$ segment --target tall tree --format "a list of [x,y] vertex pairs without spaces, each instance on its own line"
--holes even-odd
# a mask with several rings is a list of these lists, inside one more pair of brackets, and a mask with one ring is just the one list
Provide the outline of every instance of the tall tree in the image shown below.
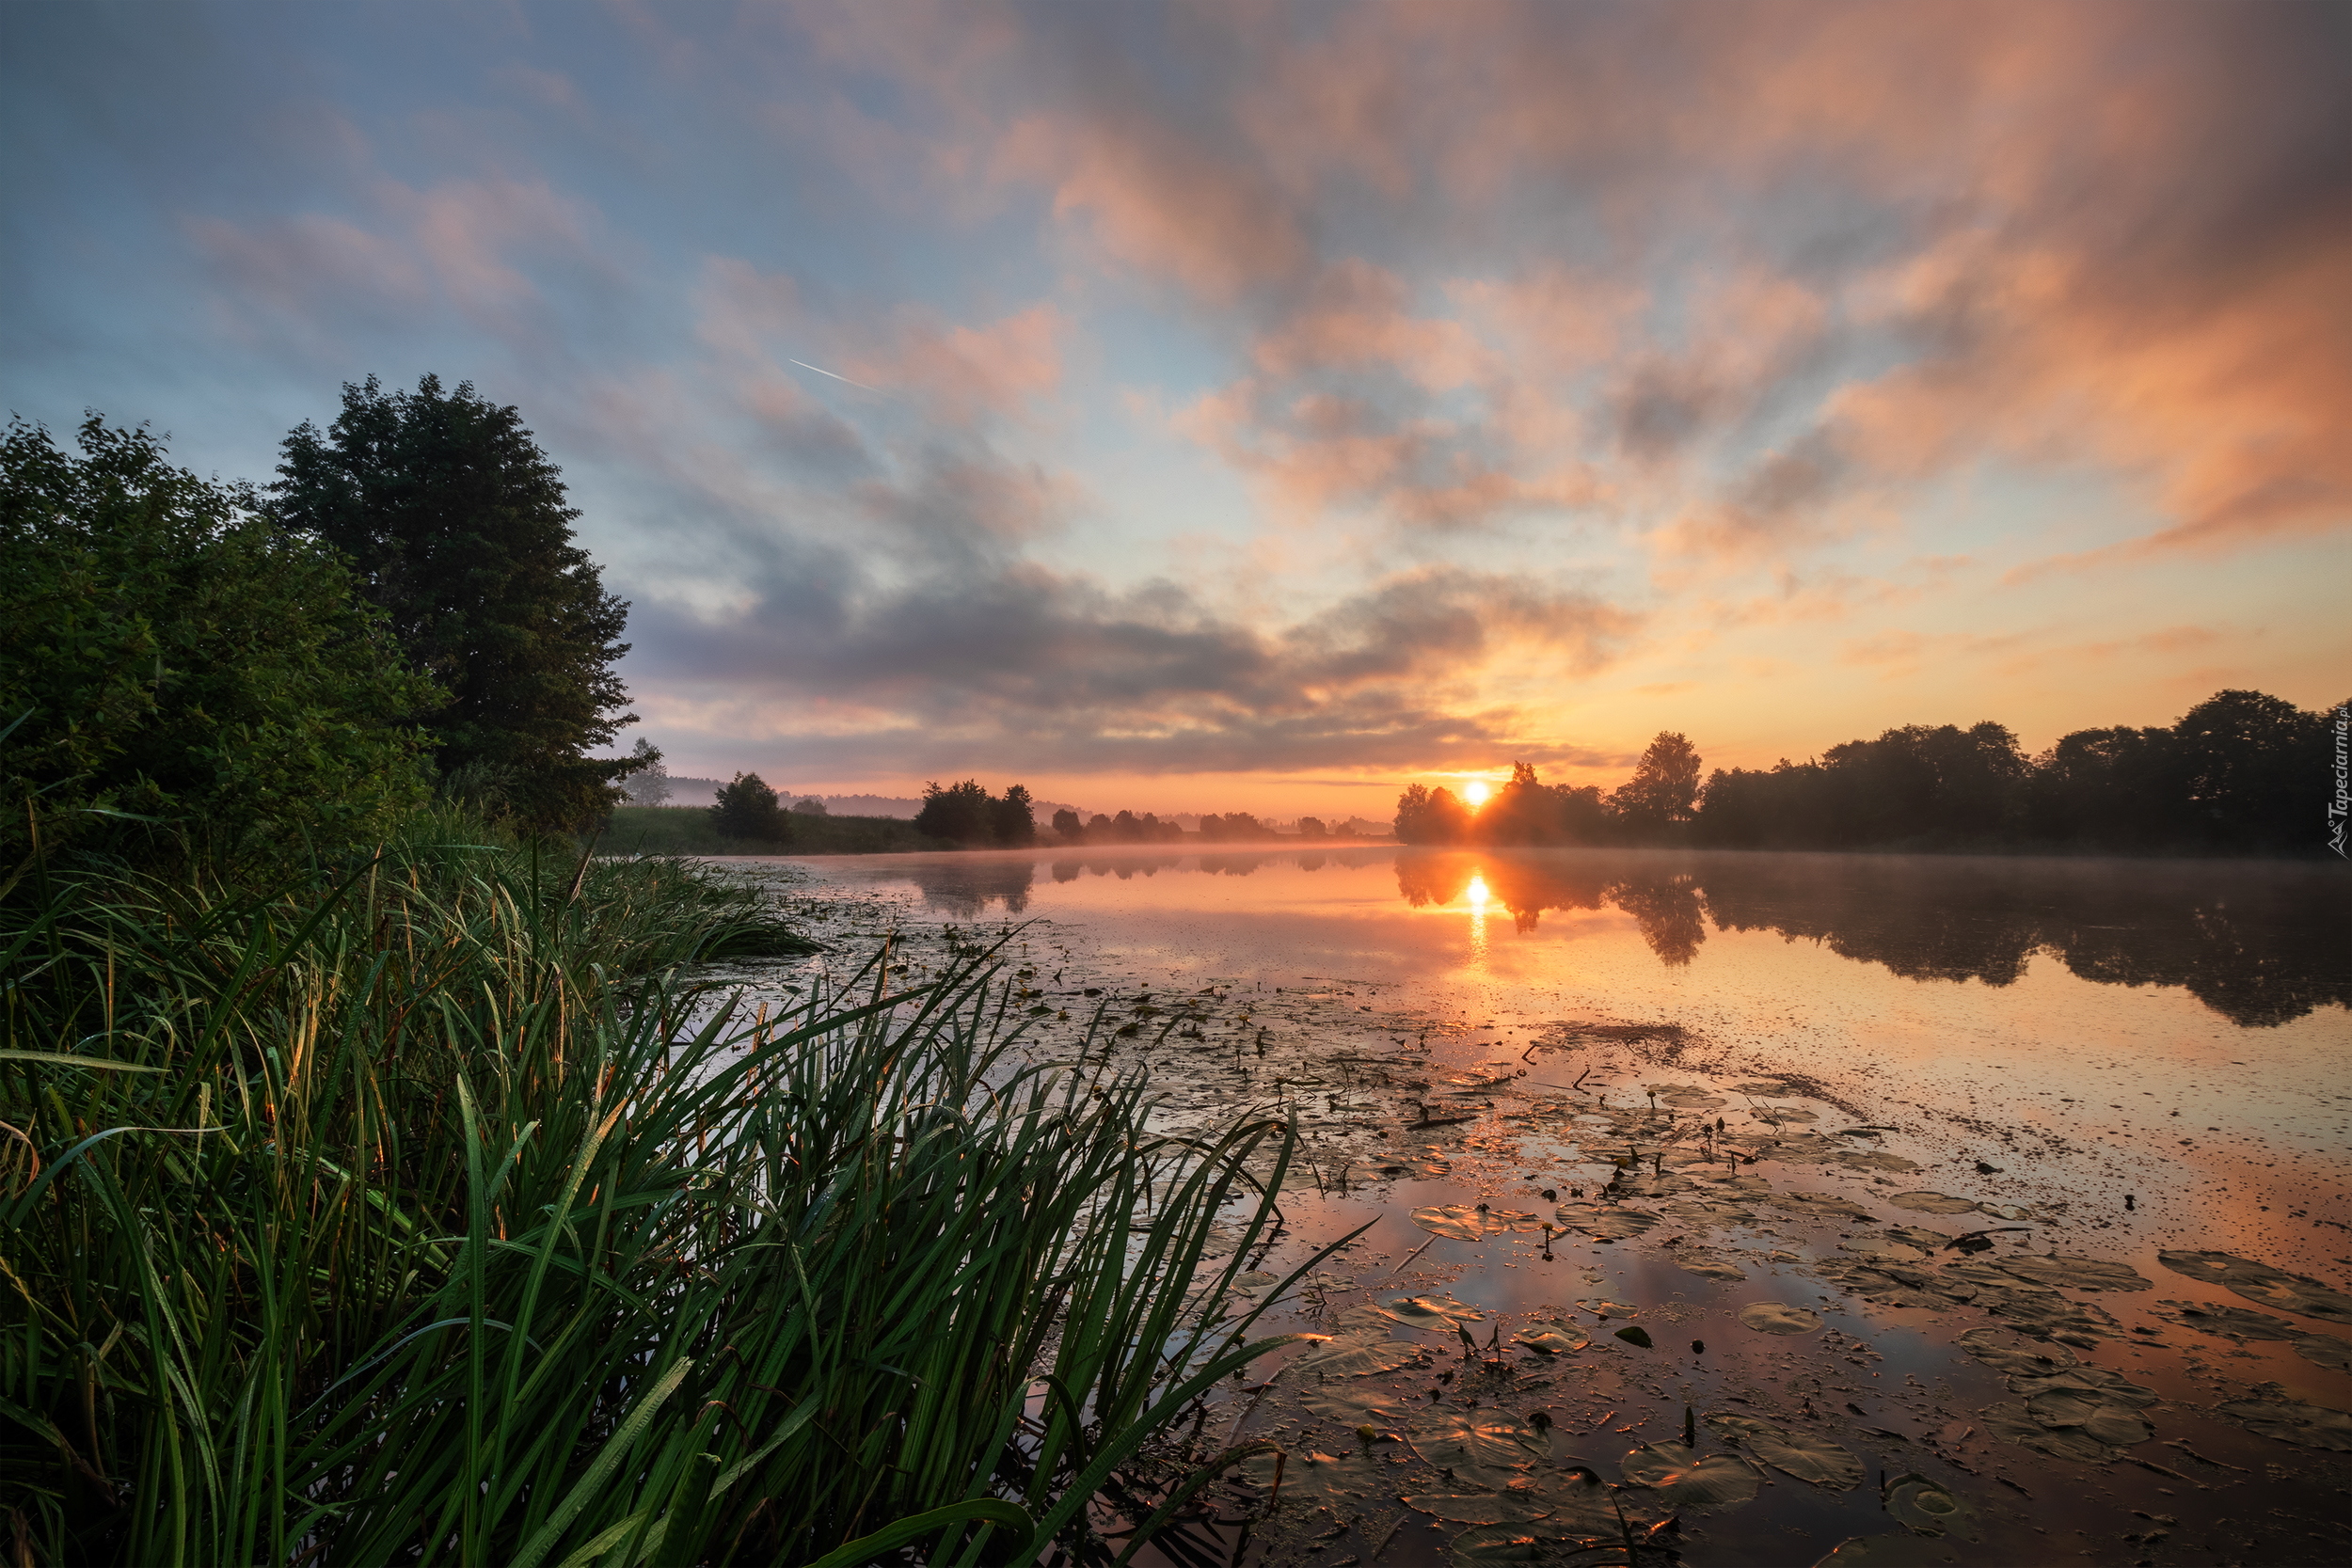
[[375,378],[343,388],[342,413],[324,433],[308,421],[286,436],[273,497],[280,524],[327,543],[347,557],[414,664],[448,689],[450,702],[427,719],[444,779],[459,792],[495,800],[526,827],[573,827],[610,809],[638,760],[590,757],[633,718],[614,666],[628,646],[619,641],[628,605],[604,591],[597,566],[575,543],[564,484],[515,410],[482,399],[468,382],[448,392],[429,374],[410,392],[387,392]]
[[1640,758],[1634,775],[1613,794],[1610,803],[1618,821],[1636,834],[1652,835],[1678,828],[1693,819],[1701,777],[1701,758],[1686,736],[1677,732],[1660,732]]

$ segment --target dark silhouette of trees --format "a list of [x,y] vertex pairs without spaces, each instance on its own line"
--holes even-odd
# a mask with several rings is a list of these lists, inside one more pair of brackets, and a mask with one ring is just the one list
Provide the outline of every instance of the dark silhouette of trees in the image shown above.
[[1066,845],[1076,845],[1085,842],[1086,830],[1079,814],[1073,809],[1063,808],[1054,814],[1051,826],[1058,841]]
[[2227,689],[2198,705],[2171,727],[2079,730],[2029,759],[2010,729],[1989,720],[1968,727],[1909,725],[1830,747],[1819,758],[1760,769],[1716,769],[1700,788],[1701,756],[1684,735],[1662,731],[1648,746],[1630,779],[1604,798],[1597,788],[1542,784],[1531,764],[1514,763],[1512,779],[1474,814],[1449,790],[1413,784],[1398,799],[1394,832],[1406,845],[1568,846],[1669,845],[1785,849],[2090,849],[2137,852],[2317,853],[2327,841],[2334,779],[2331,720],[2261,692]]
[[1031,796],[1025,786],[1018,784],[1008,786],[1003,799],[992,802],[990,813],[994,842],[1005,847],[1025,847],[1035,842],[1036,831]]
[[1036,833],[1032,798],[1025,785],[1012,784],[999,800],[976,781],[968,779],[945,787],[932,781],[924,787],[923,803],[914,819],[914,828],[927,835],[966,847],[1025,847],[1035,841]]
[[1409,784],[1398,800],[1393,831],[1401,842],[1411,845],[1446,845],[1465,842],[1469,833],[1471,814],[1449,788],[1441,786],[1433,791],[1422,784]]
[[2090,729],[2071,733],[2036,758],[2026,759],[2010,731],[1988,721],[1968,728],[1909,726],[1828,749],[1819,760],[1761,770],[1718,770],[1709,777],[1692,832],[1696,843],[1723,847],[1779,848],[1937,847],[2240,852],[2317,849],[2331,781],[2327,717],[2256,691],[2225,690],[2198,705],[2171,727]]
[[1590,845],[1603,842],[1610,830],[1610,815],[1597,786],[1543,785],[1533,765],[1515,762],[1512,779],[1475,814],[1448,788],[1410,784],[1399,799],[1394,832],[1401,842],[1416,845],[1484,844],[1543,847]]
[[307,421],[285,437],[272,510],[280,524],[343,553],[413,665],[446,688],[447,703],[423,720],[437,745],[437,767],[456,792],[532,828],[573,828],[606,813],[622,799],[616,785],[638,768],[638,759],[590,757],[633,720],[617,669],[628,605],[604,590],[596,564],[575,543],[564,484],[514,409],[481,399],[468,382],[448,392],[429,374],[410,392],[386,392],[375,378],[343,388],[342,412],[325,433]]
[[1687,826],[1692,819],[1700,785],[1702,759],[1686,736],[1677,732],[1661,732],[1645,751],[1631,778],[1609,797],[1610,815],[1623,836],[1656,839]]
[[788,816],[781,808],[776,791],[755,773],[737,772],[729,784],[719,788],[709,814],[715,831],[724,837],[750,843],[783,846],[790,844],[791,831]]

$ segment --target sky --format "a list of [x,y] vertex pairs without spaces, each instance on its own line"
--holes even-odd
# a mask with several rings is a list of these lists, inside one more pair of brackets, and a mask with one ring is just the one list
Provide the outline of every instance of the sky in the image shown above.
[[1504,776],[1521,759],[1553,781],[1614,784],[1657,731],[1687,733],[1710,766],[1766,766],[1902,723],[2006,722],[2031,751],[2084,726],[2168,723],[2217,689],[2250,686],[2316,708],[2352,695],[2352,9],[2328,3],[1825,3],[991,4],[167,4],[0,5],[0,407],[64,435],[88,411],[167,433],[176,460],[201,472],[266,480],[289,428],[333,419],[344,382],[437,375],[517,408],[570,483],[580,540],[632,608],[625,666],[639,723],[680,775],[751,769],[799,791],[901,793],[965,775],[1098,809],[1387,816],[1401,784]]

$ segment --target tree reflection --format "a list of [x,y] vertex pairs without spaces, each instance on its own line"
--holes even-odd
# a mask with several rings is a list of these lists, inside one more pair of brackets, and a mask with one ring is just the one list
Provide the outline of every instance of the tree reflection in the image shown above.
[[1692,964],[1705,943],[1708,920],[1718,931],[1771,930],[1916,980],[2010,986],[2021,978],[2035,953],[2047,953],[2077,977],[2102,984],[2179,986],[2239,1026],[2276,1026],[2327,1006],[2352,1007],[2352,928],[2341,879],[2321,867],[2285,863],[2082,861],[1788,854],[1668,854],[1594,851],[1454,853],[1407,851],[1395,862],[1400,895],[1414,908],[1460,902],[1476,877],[1510,912],[1520,934],[1536,933],[1543,911],[1615,908],[1632,916],[1651,951],[1669,968]]

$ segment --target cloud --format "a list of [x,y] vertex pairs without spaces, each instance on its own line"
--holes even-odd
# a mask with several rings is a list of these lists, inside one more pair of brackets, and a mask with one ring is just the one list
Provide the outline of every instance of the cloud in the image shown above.
[[617,275],[598,244],[600,225],[593,208],[542,180],[451,179],[420,188],[381,178],[365,188],[364,212],[358,217],[311,213],[243,225],[219,217],[191,216],[184,227],[211,277],[216,301],[230,316],[253,329],[287,333],[318,354],[336,353],[353,327],[414,329],[439,309],[453,311],[473,328],[514,343],[552,343],[558,335],[548,307],[545,277],[568,272],[612,280]]
[[[2329,67],[2345,40],[2324,8],[1805,4],[1726,8],[1373,7],[1271,17],[1251,7],[1189,11],[1158,40],[1192,68],[1188,98],[1138,70],[1148,24],[1120,39],[1022,9],[988,11],[989,68],[956,90],[951,135],[988,145],[997,177],[1049,186],[1057,218],[1088,226],[1106,264],[1179,282],[1208,306],[1254,311],[1253,383],[1228,388],[1216,451],[1266,482],[1271,503],[1288,509],[1372,505],[1449,523],[1526,500],[1535,448],[1488,450],[1367,379],[1479,390],[1486,413],[1605,438],[1634,466],[1670,468],[1677,547],[1740,555],[1836,536],[1789,523],[1851,491],[1900,493],[1992,459],[2028,468],[2100,467],[2137,482],[2163,519],[2124,552],[2213,551],[2344,527],[2352,505],[2352,315],[2340,307],[2352,249],[2352,111]],[[1453,289],[1464,311],[1533,318],[1541,277],[1566,278],[1558,328],[1502,345],[1408,303],[1418,279]],[[1780,420],[1777,464],[1724,476],[1708,462],[1708,445],[1757,419]],[[1444,259],[1512,257],[1497,285]],[[1573,389],[1560,376],[1606,362],[1605,386]]]

